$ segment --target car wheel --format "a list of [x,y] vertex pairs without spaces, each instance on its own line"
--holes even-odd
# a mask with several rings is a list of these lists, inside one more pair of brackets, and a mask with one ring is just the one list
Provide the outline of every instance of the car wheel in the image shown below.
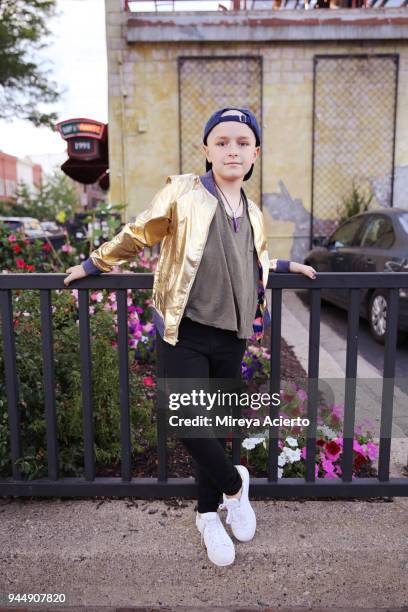
[[368,312],[368,316],[370,331],[375,340],[381,344],[385,344],[386,323],[387,307],[387,298],[385,294],[377,290],[372,295],[369,303]]
[[[385,344],[387,309],[387,294],[381,290],[375,290],[372,295],[369,303],[368,312],[368,319],[371,333],[375,340],[381,344]],[[401,345],[406,340],[407,336],[405,332],[398,331],[397,336],[397,346]]]

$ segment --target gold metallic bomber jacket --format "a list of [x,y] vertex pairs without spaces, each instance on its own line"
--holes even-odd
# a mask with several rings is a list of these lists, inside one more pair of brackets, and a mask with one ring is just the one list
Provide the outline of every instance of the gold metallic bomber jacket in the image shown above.
[[[191,173],[168,176],[165,185],[156,194],[150,204],[149,208],[140,213],[133,222],[127,223],[113,239],[103,244],[91,253],[87,261],[101,272],[110,272],[113,266],[122,264],[131,260],[139,250],[163,241],[155,272],[152,297],[153,321],[164,340],[173,345],[178,342],[178,329],[208,236],[210,226],[219,201],[201,182],[199,175]],[[253,230],[254,242],[262,275],[263,288],[266,288],[270,268],[275,271],[277,260],[269,260],[262,212],[252,200],[248,199],[248,213]],[[268,314],[265,293],[263,291],[261,309]]]

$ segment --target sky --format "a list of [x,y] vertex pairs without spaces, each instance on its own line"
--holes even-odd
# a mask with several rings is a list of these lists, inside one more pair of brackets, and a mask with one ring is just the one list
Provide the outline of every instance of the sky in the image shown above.
[[[54,105],[43,105],[42,110],[57,112],[59,121],[75,117],[85,117],[108,123],[107,67],[104,0],[57,0],[57,15],[47,23],[51,33],[48,39],[51,44],[37,53],[45,70],[50,70],[49,78],[57,83],[58,89],[63,91],[60,101]],[[57,132],[53,132],[50,128],[37,128],[27,121],[15,119],[11,122],[0,120],[0,150],[17,157],[32,156],[34,160],[42,164],[45,172],[50,171],[57,160],[61,163],[66,160],[66,143]]]
[[[42,109],[47,112],[56,111],[59,121],[77,117],[83,117],[108,123],[108,86],[105,17],[105,0],[57,0],[57,15],[48,22],[50,34],[47,39],[49,46],[37,53],[45,70],[50,70],[49,79],[56,82],[58,89],[63,91],[60,101],[54,105],[43,105]],[[50,173],[55,165],[61,165],[67,158],[67,144],[58,133],[49,128],[37,128],[27,121],[15,119],[11,122],[0,120],[0,151],[19,157],[29,156],[36,162],[42,164],[44,173]],[[230,0],[200,0],[192,1],[176,2],[175,9],[192,10],[217,10],[219,2],[229,7]],[[152,10],[153,6],[149,2],[138,5],[138,9]]]

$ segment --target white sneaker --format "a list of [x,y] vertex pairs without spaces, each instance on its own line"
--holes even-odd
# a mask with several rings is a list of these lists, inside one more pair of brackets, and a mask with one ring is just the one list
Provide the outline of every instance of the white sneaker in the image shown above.
[[201,534],[201,544],[205,543],[210,561],[219,566],[224,566],[232,564],[235,558],[235,549],[234,544],[224,527],[217,512],[210,512],[202,513],[196,512],[196,525]]
[[230,525],[233,533],[236,538],[241,541],[250,541],[254,536],[256,528],[256,518],[255,513],[249,501],[248,495],[249,489],[249,473],[247,468],[241,464],[235,466],[240,473],[243,482],[241,496],[239,499],[235,498],[227,498],[223,493],[223,503],[219,505],[219,509],[227,509],[226,523]]

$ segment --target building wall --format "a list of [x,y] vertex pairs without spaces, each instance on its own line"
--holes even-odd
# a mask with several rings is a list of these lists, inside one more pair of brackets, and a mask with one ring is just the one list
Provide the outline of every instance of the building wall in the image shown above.
[[17,157],[8,154],[0,151],[0,200],[6,200],[13,196],[15,192],[17,181]]
[[106,0],[109,80],[109,136],[111,201],[128,203],[125,220],[130,220],[148,205],[155,192],[163,185],[167,174],[179,174],[179,136],[177,60],[179,56],[222,55],[261,55],[263,59],[263,145],[259,161],[262,165],[262,201],[258,203],[264,211],[271,256],[300,260],[309,247],[312,174],[313,64],[314,54],[341,53],[399,53],[399,80],[396,124],[394,206],[408,207],[408,40],[335,40],[310,41],[302,40],[240,41],[239,25],[234,33],[236,41],[214,40],[184,41],[128,42],[129,34],[126,13],[121,11],[118,0]]
[[28,157],[22,158],[18,158],[0,151],[0,199],[6,200],[14,196],[18,183],[23,182],[34,191],[39,184],[41,179],[42,173],[41,165],[35,163]]

